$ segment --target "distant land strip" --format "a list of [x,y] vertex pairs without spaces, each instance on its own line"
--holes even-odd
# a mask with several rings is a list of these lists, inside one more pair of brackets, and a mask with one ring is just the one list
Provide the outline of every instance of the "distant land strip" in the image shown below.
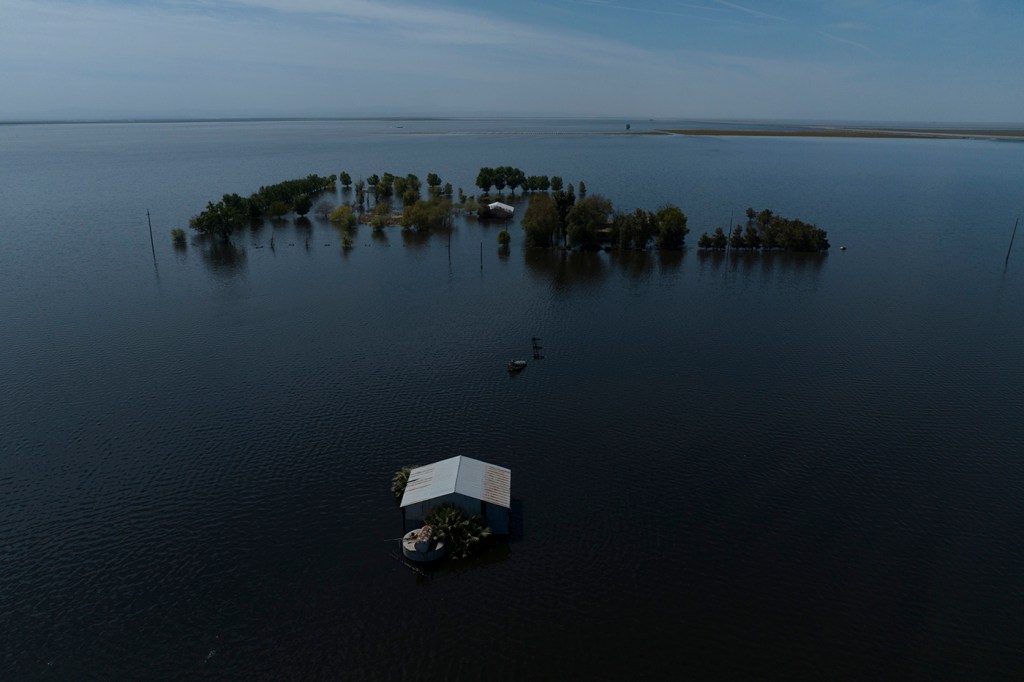
[[661,133],[696,136],[748,136],[771,137],[826,137],[855,138],[944,139],[999,139],[1024,141],[1024,130],[1017,129],[995,130],[965,129],[843,129],[773,130],[745,129],[669,129],[657,131]]

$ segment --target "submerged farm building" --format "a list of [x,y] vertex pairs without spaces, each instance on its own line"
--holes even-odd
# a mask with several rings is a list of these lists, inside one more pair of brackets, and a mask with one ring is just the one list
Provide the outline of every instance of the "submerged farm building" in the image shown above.
[[515,209],[513,206],[500,202],[492,202],[479,211],[479,217],[487,219],[497,219],[506,220],[511,218],[514,214]]
[[400,505],[403,513],[403,521],[407,526],[416,527],[423,524],[425,518],[432,509],[445,503],[453,504],[467,514],[479,514],[494,534],[508,534],[510,522],[510,503],[511,473],[509,469],[463,456],[457,456],[414,469],[410,473]]

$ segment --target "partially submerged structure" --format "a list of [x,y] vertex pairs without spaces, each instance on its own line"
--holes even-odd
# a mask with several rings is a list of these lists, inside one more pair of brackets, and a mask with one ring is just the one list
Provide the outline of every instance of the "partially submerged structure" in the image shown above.
[[514,214],[515,208],[511,205],[500,202],[493,202],[482,207],[478,213],[478,216],[483,219],[491,219],[506,220],[512,218]]
[[495,535],[509,535],[511,496],[511,473],[509,469],[463,456],[457,456],[414,469],[410,473],[400,505],[405,526],[420,527],[431,510],[445,503],[453,505],[468,515],[480,515]]

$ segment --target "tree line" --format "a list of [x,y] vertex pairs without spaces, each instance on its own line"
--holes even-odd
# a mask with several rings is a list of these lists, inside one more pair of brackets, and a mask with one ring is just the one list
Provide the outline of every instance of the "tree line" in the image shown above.
[[225,194],[219,202],[209,202],[204,210],[190,219],[190,227],[203,235],[216,235],[225,240],[248,220],[265,217],[280,217],[293,210],[300,216],[305,215],[312,207],[312,197],[324,191],[335,189],[337,176],[322,176],[311,174],[305,178],[289,180],[269,186],[261,186],[258,191],[245,198],[236,193]]
[[[521,187],[531,195],[522,223],[527,245],[539,247],[559,246],[587,250],[603,248],[645,249],[652,245],[663,250],[681,250],[690,231],[686,214],[672,203],[653,211],[637,208],[630,212],[616,212],[610,200],[598,194],[588,196],[585,183],[566,183],[561,176],[527,175],[520,169],[509,166],[480,167],[475,183],[483,193],[478,200],[458,189],[458,209],[485,217],[490,188],[515,190]],[[423,184],[415,174],[400,176],[386,172],[355,181],[355,201],[336,205],[326,200],[319,203],[315,212],[347,231],[359,222],[369,223],[376,231],[394,223],[408,230],[427,231],[451,228],[454,209],[452,185],[433,172],[426,175],[428,199],[422,197]],[[189,226],[201,233],[226,238],[247,220],[282,216],[291,211],[303,217],[313,208],[313,197],[325,191],[334,191],[339,180],[345,193],[354,187],[350,173],[327,176],[312,175],[260,188],[248,198],[226,193],[219,202],[209,202],[201,213],[191,218]],[[700,236],[698,248],[715,250],[736,249],[823,252],[830,248],[826,232],[814,225],[778,216],[768,209],[758,212],[748,207],[746,226],[737,225],[728,236],[722,227]],[[392,198],[401,201],[401,213],[392,212]],[[373,195],[374,207],[369,211],[366,199]]]
[[[563,190],[564,181],[560,176],[534,175],[527,176],[521,169],[509,166],[500,166],[498,167],[482,167],[477,176],[475,184],[485,196],[493,186],[500,194],[507,186],[513,195],[516,189],[521,187],[527,192],[544,191],[558,191]],[[585,193],[585,185],[581,184],[581,193]]]
[[720,226],[710,234],[704,232],[698,240],[698,248],[712,250],[763,250],[767,251],[778,250],[801,252],[826,252],[830,247],[827,232],[813,224],[809,224],[797,219],[789,219],[776,215],[769,209],[764,209],[759,212],[750,207],[746,211],[747,220],[745,227],[737,224],[728,236]]
[[527,243],[532,246],[548,247],[561,242],[562,246],[584,250],[595,250],[606,244],[622,249],[646,249],[652,242],[661,250],[682,250],[689,230],[686,215],[675,205],[666,205],[654,212],[638,208],[631,212],[615,212],[611,201],[597,193],[578,200],[571,184],[568,190],[559,190],[550,195],[545,193],[532,196],[522,222]]

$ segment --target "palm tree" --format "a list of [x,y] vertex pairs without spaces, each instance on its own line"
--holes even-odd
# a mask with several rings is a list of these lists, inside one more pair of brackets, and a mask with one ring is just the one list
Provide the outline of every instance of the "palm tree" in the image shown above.
[[445,542],[446,554],[454,558],[466,558],[480,542],[491,535],[491,530],[486,526],[482,517],[478,515],[465,516],[463,512],[452,504],[447,503],[430,510],[424,522],[433,528],[434,535]]
[[400,503],[407,485],[411,471],[418,466],[405,466],[395,473],[392,479],[391,486],[391,491],[395,497],[396,503]]

